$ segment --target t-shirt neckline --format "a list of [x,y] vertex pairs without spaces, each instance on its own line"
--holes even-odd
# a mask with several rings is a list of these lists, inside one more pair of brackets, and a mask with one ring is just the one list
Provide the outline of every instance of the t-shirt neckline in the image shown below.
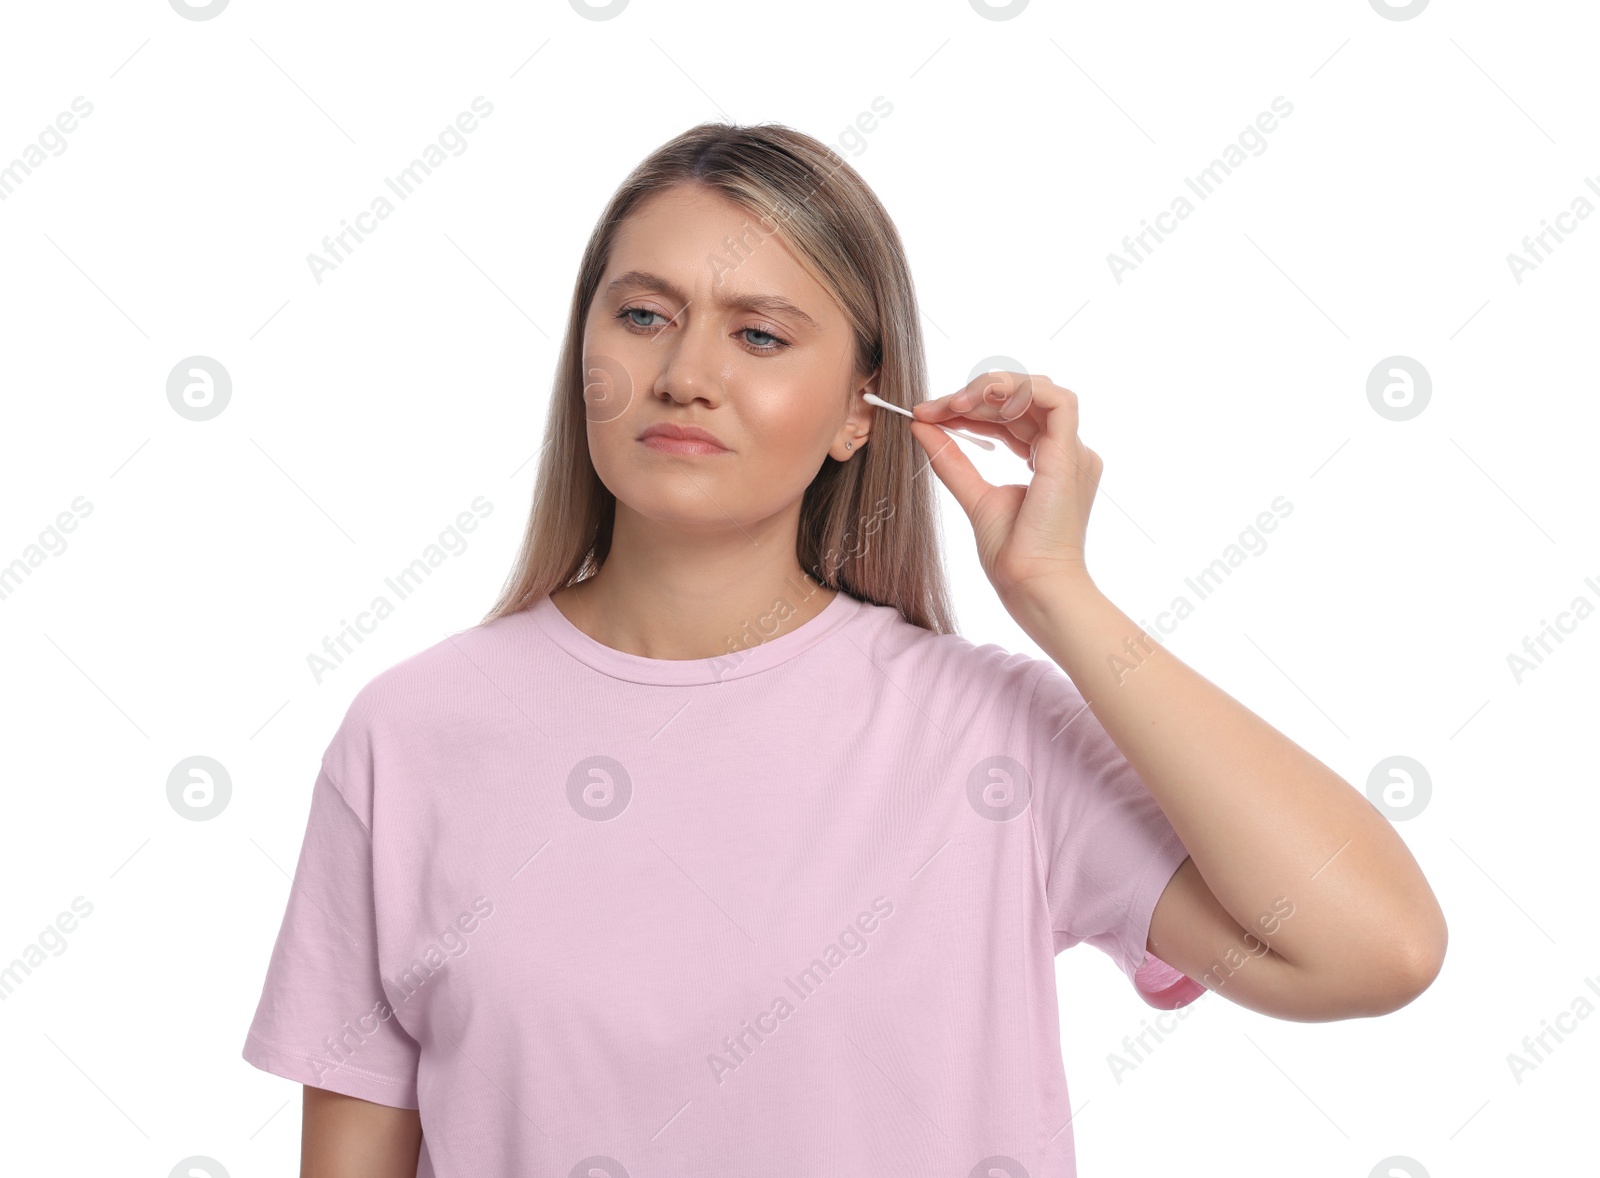
[[[855,617],[866,603],[841,590],[819,613],[792,629],[747,648],[710,658],[679,660],[653,658],[621,651],[597,641],[568,620],[548,594],[527,609],[531,619],[563,650],[590,667],[611,677],[638,683],[682,686],[717,683],[758,673],[785,662],[816,645]],[[757,638],[762,634],[761,617],[748,622],[746,629]],[[766,617],[769,627],[775,620],[770,612]]]

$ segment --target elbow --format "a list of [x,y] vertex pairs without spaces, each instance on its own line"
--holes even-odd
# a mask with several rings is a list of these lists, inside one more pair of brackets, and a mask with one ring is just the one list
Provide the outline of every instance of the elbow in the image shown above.
[[1442,912],[1436,911],[1434,918],[1424,927],[1407,936],[1390,952],[1388,963],[1380,973],[1381,979],[1370,996],[1365,1013],[1368,1017],[1392,1013],[1415,1001],[1431,986],[1441,972],[1446,952],[1448,935]]
[[1405,934],[1353,944],[1336,960],[1312,969],[1290,965],[1280,994],[1285,1000],[1275,1007],[1258,1006],[1253,1008],[1293,1020],[1322,1022],[1378,1017],[1396,1012],[1421,997],[1441,972],[1446,950],[1447,934],[1442,915],[1435,910],[1426,920],[1413,924]]

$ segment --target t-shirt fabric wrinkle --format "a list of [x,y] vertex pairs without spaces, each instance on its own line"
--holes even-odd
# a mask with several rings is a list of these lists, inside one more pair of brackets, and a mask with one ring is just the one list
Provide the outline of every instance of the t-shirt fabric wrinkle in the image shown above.
[[303,845],[242,1057],[265,1072],[420,1114],[424,1136],[418,1178],[489,1178],[576,1173],[919,1176],[1014,1162],[1036,1177],[1076,1174],[1053,957],[1084,941],[1108,955],[1146,1006],[1174,1010],[1206,990],[1144,949],[1156,900],[1188,854],[1158,804],[1064,673],[1052,663],[912,626],[897,611],[840,593],[808,621],[746,649],[709,659],[653,660],[604,646],[573,625],[550,599],[454,635],[376,674],[353,698],[315,776]]

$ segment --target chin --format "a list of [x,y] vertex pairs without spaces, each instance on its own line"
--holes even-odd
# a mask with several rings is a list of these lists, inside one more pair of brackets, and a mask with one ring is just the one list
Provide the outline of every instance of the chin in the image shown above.
[[646,475],[634,472],[620,485],[610,480],[603,480],[618,500],[619,506],[627,506],[635,515],[664,524],[728,524],[731,515],[748,507],[748,497],[737,488],[694,472],[690,475],[677,469]]

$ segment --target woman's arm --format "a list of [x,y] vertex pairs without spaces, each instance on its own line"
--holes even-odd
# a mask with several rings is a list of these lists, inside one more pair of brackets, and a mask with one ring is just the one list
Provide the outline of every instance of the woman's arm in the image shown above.
[[1316,1021],[1387,1013],[1415,999],[1440,971],[1448,934],[1442,911],[1420,868],[1393,827],[1360,791],[1153,640],[1095,586],[1085,570],[1031,584],[1016,619],[1071,679],[1086,703],[1139,774],[1191,854],[1156,904],[1147,949],[1180,970],[1244,1006],[1292,1019]]
[[[1084,554],[1088,517],[1104,464],[1079,438],[1079,397],[1040,374],[980,373],[958,392],[917,404],[911,430],[973,524],[980,560],[1010,614],[1063,670],[1151,792],[1189,852],[1154,908],[1147,950],[1244,1006],[1309,1021],[1386,1013],[1416,998],[1439,972],[1447,944],[1444,916],[1419,867],[1394,829],[1366,798],[1315,758],[1161,647],[1098,590],[1088,573]],[[1029,485],[989,485],[946,433],[929,423],[956,424],[1001,440],[1035,471]]]
[[301,1178],[416,1178],[422,1135],[418,1110],[391,1107],[308,1085],[304,1086]]

